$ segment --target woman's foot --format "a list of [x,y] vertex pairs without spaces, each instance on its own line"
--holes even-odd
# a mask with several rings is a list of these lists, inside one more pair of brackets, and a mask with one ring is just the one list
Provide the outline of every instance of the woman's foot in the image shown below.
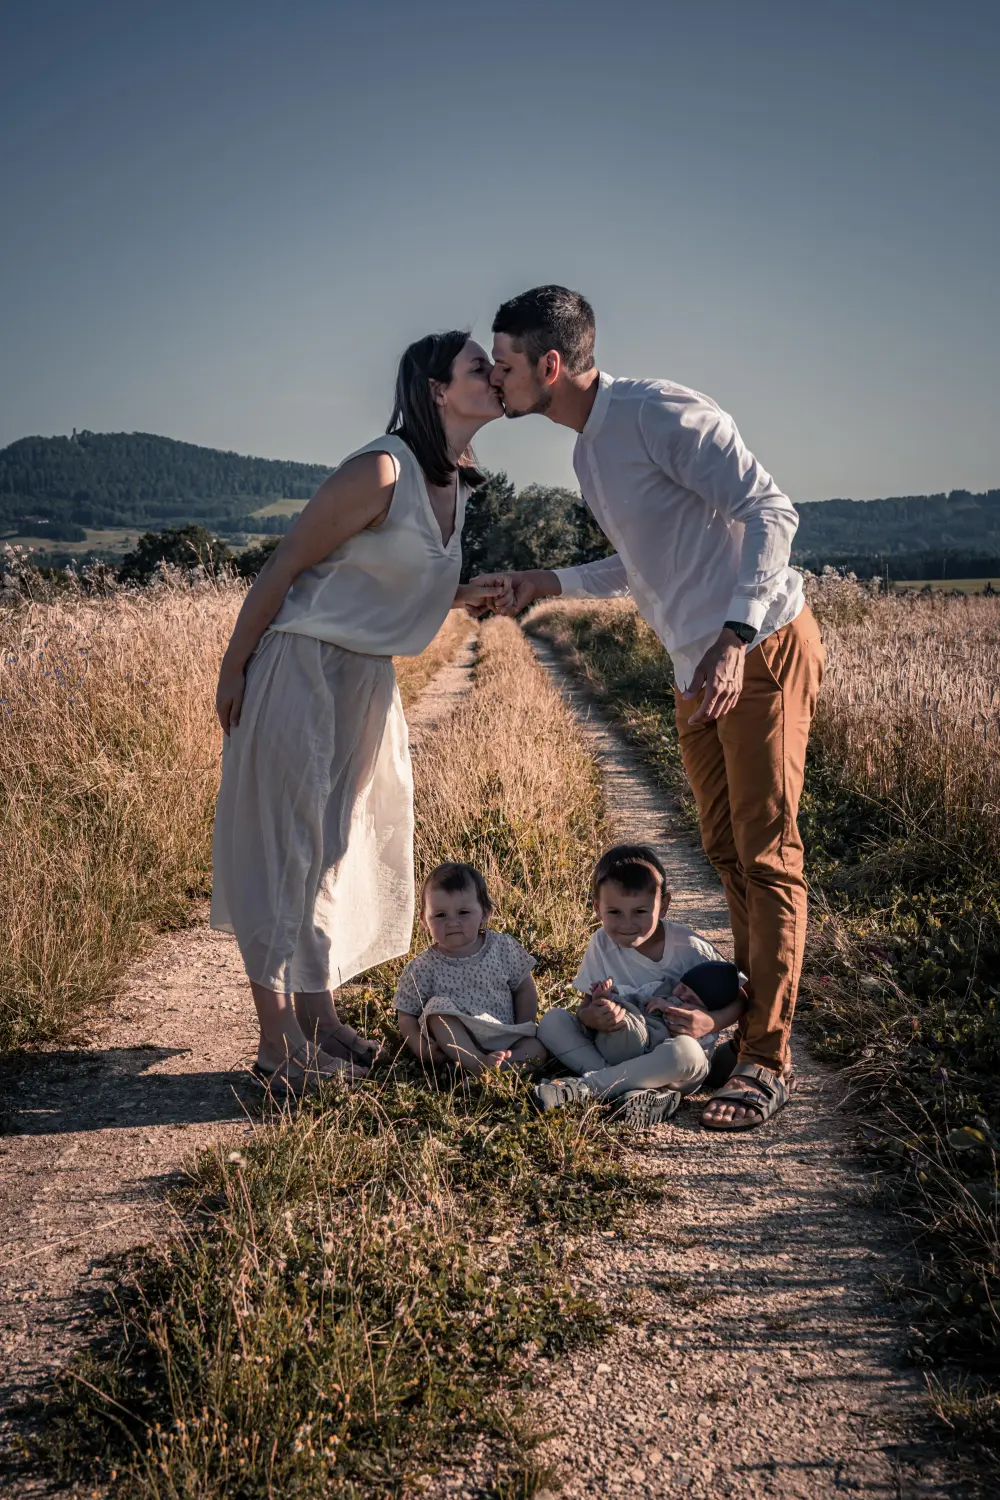
[[368,1068],[388,1057],[388,1051],[376,1040],[366,1038],[341,1019],[337,1011],[333,992],[297,992],[294,998],[295,1013],[303,1033],[319,1047],[330,1055],[344,1058],[361,1067]]
[[296,1051],[276,1060],[272,1052],[262,1043],[253,1072],[270,1089],[298,1095],[316,1091],[322,1083],[337,1082],[349,1084],[367,1075],[368,1070],[340,1058],[333,1057],[306,1040]]
[[338,1019],[335,1024],[318,1025],[316,1029],[318,1046],[332,1055],[345,1057],[356,1064],[367,1069],[385,1060],[391,1054],[378,1039],[364,1037],[352,1027]]

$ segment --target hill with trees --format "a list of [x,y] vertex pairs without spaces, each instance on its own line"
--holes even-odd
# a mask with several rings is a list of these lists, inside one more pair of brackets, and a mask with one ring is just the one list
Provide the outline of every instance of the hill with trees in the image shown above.
[[[254,515],[278,499],[304,502],[334,467],[247,457],[148,434],[99,434],[83,431],[67,437],[21,439],[0,452],[0,535],[37,537],[52,562],[64,560],[57,543],[84,539],[84,528],[132,528],[156,534],[194,525],[231,539],[241,533],[282,533],[291,522],[291,515]],[[885,572],[895,579],[982,576],[1000,572],[1000,488],[977,494],[966,491],[870,500],[836,499],[799,506],[800,522],[792,560],[814,570],[828,563],[866,575]],[[608,545],[577,494],[561,487],[530,485],[518,493],[505,474],[495,474],[471,499],[463,547],[466,574],[500,568],[571,564],[607,554]]]
[[282,497],[306,501],[334,466],[318,465],[253,458],[142,433],[101,434],[75,431],[71,437],[26,437],[0,451],[0,531],[23,535],[54,534],[52,527],[100,528],[169,526],[194,521],[216,530],[282,530],[287,524],[286,517],[248,519],[252,512]]

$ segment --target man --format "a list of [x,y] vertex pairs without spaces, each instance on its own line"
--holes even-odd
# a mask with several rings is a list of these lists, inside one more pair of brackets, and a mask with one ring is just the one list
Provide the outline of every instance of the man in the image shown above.
[[511,419],[538,412],[578,433],[573,461],[584,499],[616,550],[614,556],[577,567],[512,573],[502,612],[514,614],[540,596],[611,597],[630,594],[673,660],[678,733],[683,763],[697,803],[704,847],[726,890],[738,964],[750,977],[750,1006],[740,1028],[738,1065],[702,1115],[702,1123],[714,1129],[748,1129],[760,1125],[787,1101],[793,1084],[789,1036],[802,962],[806,922],[806,888],[797,819],[807,740],[823,670],[823,651],[816,622],[805,604],[801,576],[787,565],[798,518],[790,501],[747,449],[732,419],[707,396],[668,381],[616,379],[594,367],[594,312],[583,296],[559,286],[542,286],[504,303],[494,320],[493,377]]

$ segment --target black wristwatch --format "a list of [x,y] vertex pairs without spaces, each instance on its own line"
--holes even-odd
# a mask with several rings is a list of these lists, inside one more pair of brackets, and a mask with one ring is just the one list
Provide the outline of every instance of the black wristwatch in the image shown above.
[[754,640],[758,632],[755,628],[746,623],[737,621],[727,620],[724,624],[723,628],[734,632],[745,646],[749,646]]

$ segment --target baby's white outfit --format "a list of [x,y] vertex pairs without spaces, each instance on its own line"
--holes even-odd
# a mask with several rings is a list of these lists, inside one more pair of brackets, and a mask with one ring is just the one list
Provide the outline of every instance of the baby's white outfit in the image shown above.
[[461,1021],[479,1047],[486,1051],[506,1050],[522,1039],[536,1037],[536,1022],[516,1023],[514,1013],[513,992],[533,970],[536,960],[509,934],[487,930],[480,950],[466,957],[452,957],[431,946],[404,967],[393,1000],[397,1011],[419,1018],[421,1030],[426,1035],[428,1015],[450,1015]]

